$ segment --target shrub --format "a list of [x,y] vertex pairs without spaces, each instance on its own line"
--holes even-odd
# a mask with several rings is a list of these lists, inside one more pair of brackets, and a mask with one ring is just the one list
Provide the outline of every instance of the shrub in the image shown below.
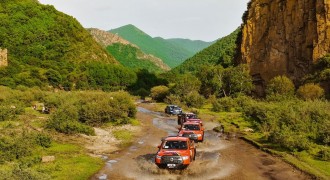
[[311,83],[309,83],[302,86],[301,85],[297,91],[297,96],[301,98],[301,99],[308,100],[312,100],[319,99],[324,96],[324,90],[319,85]]
[[52,114],[50,119],[47,124],[47,128],[54,129],[59,132],[67,134],[83,133],[84,134],[90,135],[94,135],[95,133],[93,128],[91,127],[78,122],[78,110],[76,107],[69,103],[67,103],[59,108]]
[[229,97],[224,97],[222,98],[217,100],[212,103],[212,110],[216,112],[225,112],[223,111],[229,112],[233,111],[238,105],[233,98]]
[[323,149],[319,151],[318,156],[319,159],[325,161],[330,161],[330,149],[328,148],[323,148]]
[[19,135],[12,134],[11,136],[7,136],[3,137],[0,138],[0,159],[3,161],[11,161],[23,158],[24,157],[31,155],[34,144],[33,139],[31,142],[30,140],[30,136],[29,136],[25,134],[17,134]]
[[152,88],[151,91],[151,95],[152,99],[157,101],[159,102],[163,102],[168,94],[169,94],[169,88],[166,86],[156,86]]
[[290,79],[285,76],[278,76],[270,80],[267,86],[266,91],[267,96],[283,96],[287,97],[289,96],[293,96],[295,88],[293,83]]
[[143,88],[140,88],[140,89],[136,91],[136,94],[140,96],[142,100],[145,100],[145,97],[149,95],[150,93],[150,92]]
[[52,140],[51,137],[45,134],[40,133],[38,134],[37,134],[35,138],[36,144],[40,146],[45,148],[49,148],[51,145]]
[[15,120],[18,116],[19,115],[23,113],[24,111],[22,103],[18,102],[10,102],[6,101],[1,103],[0,104],[0,121]]
[[175,104],[180,105],[181,103],[181,98],[177,95],[171,94],[167,96],[165,100],[166,103],[171,104]]
[[125,124],[129,123],[129,118],[134,118],[136,114],[136,108],[134,104],[131,99],[129,94],[125,92],[108,93],[103,93],[94,93],[82,94],[78,105],[79,109],[79,121],[85,123],[89,125],[98,126],[103,125],[101,124],[110,122],[116,124]]
[[198,108],[202,107],[205,101],[205,100],[206,99],[197,92],[195,91],[190,93],[186,96],[185,96],[184,100],[185,104],[189,107],[193,107]]

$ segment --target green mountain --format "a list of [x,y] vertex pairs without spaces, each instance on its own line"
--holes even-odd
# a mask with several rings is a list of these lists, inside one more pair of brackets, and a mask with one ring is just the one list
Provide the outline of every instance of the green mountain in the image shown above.
[[201,66],[207,65],[211,66],[220,64],[221,65],[225,67],[227,67],[231,65],[233,65],[233,61],[236,50],[236,43],[237,37],[240,31],[239,27],[233,33],[218,40],[213,44],[207,48],[199,52],[192,57],[188,59],[183,63],[179,66],[171,70],[171,72],[176,73],[194,72],[198,71]]
[[[164,63],[168,65],[172,68],[177,66],[181,64],[184,60],[192,56],[197,52],[196,49],[201,49],[204,47],[195,48],[199,45],[194,45],[184,46],[184,44],[190,41],[167,40],[160,37],[153,38],[136,27],[132,25],[127,25],[122,27],[115,29],[110,30],[110,32],[120,35],[120,36],[141,48],[142,51],[148,54],[151,54],[162,59]],[[196,43],[195,41],[191,41],[193,45],[194,44],[201,44],[200,42]]]
[[122,64],[126,67],[137,69],[146,69],[150,72],[162,72],[170,70],[169,66],[165,64],[162,60],[152,55],[146,54],[141,51],[139,47],[133,44],[117,35],[110,32],[104,31],[94,28],[88,30],[96,41],[100,44],[107,49],[107,51],[111,54]]
[[0,49],[8,49],[8,65],[5,63],[0,64],[0,84],[11,87],[24,86],[31,87],[35,86],[47,88],[51,85],[56,88],[65,89],[102,89],[106,90],[119,89],[123,89],[136,81],[136,74],[130,70],[121,66],[106,50],[95,41],[88,31],[84,29],[78,21],[74,18],[58,11],[52,6],[40,4],[37,0],[0,0]]
[[107,54],[107,53],[100,45],[95,42],[91,36],[80,24],[77,20],[72,17],[58,11],[52,6],[40,4],[37,0],[2,0],[0,4],[0,47],[8,49],[9,53],[9,59],[14,59],[20,61],[29,61],[33,59],[37,61],[51,60],[55,61],[64,60],[73,62],[92,61],[99,61],[111,63],[116,62],[114,58]]
[[208,47],[214,43],[216,42],[207,42],[199,40],[182,39],[178,38],[173,38],[171,39],[166,39],[167,41],[172,43],[178,46],[184,47],[190,51],[194,53],[196,53]]

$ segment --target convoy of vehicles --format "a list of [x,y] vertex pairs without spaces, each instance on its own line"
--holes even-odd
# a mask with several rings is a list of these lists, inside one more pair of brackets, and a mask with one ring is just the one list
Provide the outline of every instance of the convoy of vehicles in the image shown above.
[[203,142],[204,138],[204,128],[201,119],[198,119],[197,115],[193,113],[183,113],[181,108],[176,105],[168,105],[165,109],[165,113],[172,115],[178,115],[178,124],[181,125],[178,132],[177,136],[170,136],[162,139],[161,143],[158,147],[158,151],[155,158],[155,163],[159,168],[178,169],[183,169],[187,167],[194,159],[195,161],[196,151],[195,142]]

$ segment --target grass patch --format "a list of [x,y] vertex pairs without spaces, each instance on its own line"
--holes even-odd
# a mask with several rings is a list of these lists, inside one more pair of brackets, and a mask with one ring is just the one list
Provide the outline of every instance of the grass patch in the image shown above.
[[121,141],[120,146],[123,147],[127,147],[132,143],[133,137],[132,133],[126,130],[117,130],[113,131],[113,134],[115,138]]
[[90,178],[93,174],[103,167],[103,161],[99,158],[97,158],[86,155],[86,153],[80,146],[70,144],[66,144],[52,143],[52,146],[50,148],[46,149],[44,153],[47,155],[52,155],[56,158],[54,162],[44,163],[36,165],[34,168],[36,171],[45,173],[50,175],[52,179],[56,179],[60,180],[71,179],[77,180],[82,179],[86,179]]
[[130,121],[129,121],[132,126],[140,126],[141,124],[141,122],[139,120],[135,119],[130,119]]

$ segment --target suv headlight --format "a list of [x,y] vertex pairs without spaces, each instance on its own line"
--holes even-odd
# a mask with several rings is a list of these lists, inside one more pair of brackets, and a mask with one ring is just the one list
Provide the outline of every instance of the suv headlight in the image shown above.
[[161,156],[157,155],[156,154],[156,159],[161,159]]
[[201,137],[203,135],[201,134],[197,134],[198,137]]
[[182,156],[183,161],[184,160],[188,160],[189,158],[189,156]]

